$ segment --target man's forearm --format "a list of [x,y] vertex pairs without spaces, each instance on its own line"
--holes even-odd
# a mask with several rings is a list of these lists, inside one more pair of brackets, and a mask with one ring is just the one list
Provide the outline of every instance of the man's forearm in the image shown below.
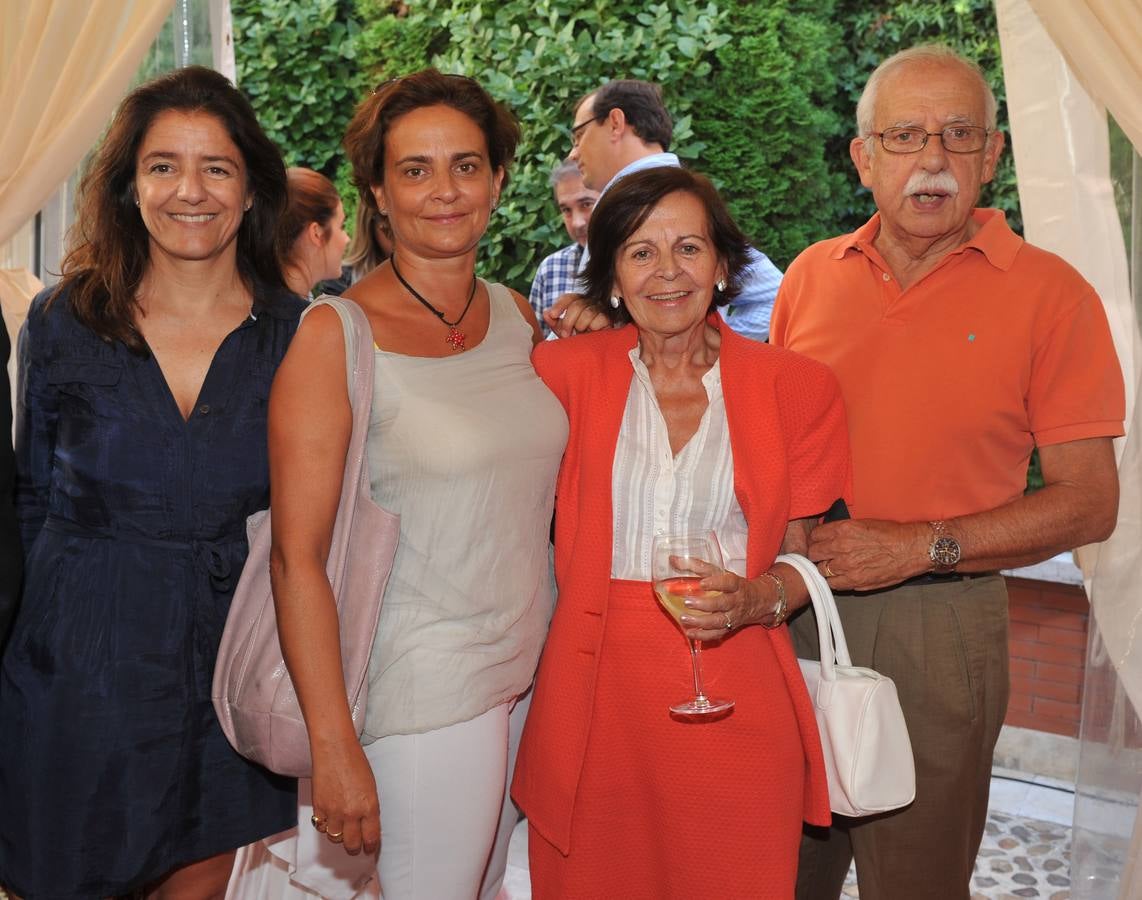
[[1113,530],[1117,514],[1118,496],[1116,480],[1113,491],[1091,491],[1083,486],[1068,484],[1050,484],[1005,506],[987,512],[947,520],[947,529],[960,540],[962,556],[956,571],[973,572],[1012,568],[1039,562],[1061,552],[1106,539]]
[[[1118,483],[1111,438],[1100,438],[1041,448],[1040,453],[1046,487],[995,509],[944,520],[946,532],[959,542],[961,554],[954,571],[969,573],[1009,568],[1040,561],[1060,552],[1108,537],[1117,517]],[[882,520],[860,519],[822,524],[810,534],[810,557],[819,564],[835,589],[875,589],[893,585],[936,568],[928,553],[935,534],[927,521],[901,523]]]

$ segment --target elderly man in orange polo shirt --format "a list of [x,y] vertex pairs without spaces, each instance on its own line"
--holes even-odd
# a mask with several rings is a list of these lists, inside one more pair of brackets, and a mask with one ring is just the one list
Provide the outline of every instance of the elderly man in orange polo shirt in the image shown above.
[[[811,246],[788,269],[774,311],[771,341],[829,364],[841,383],[851,431],[854,472],[853,519],[818,526],[811,535],[810,554],[835,590],[854,663],[873,667],[896,681],[912,739],[917,771],[917,800],[901,812],[865,820],[843,820],[803,840],[798,900],[837,900],[850,859],[855,855],[861,900],[966,900],[986,817],[991,759],[1008,701],[1007,597],[999,569],[1033,563],[1112,533],[1119,492],[1111,438],[1123,434],[1123,381],[1100,300],[1087,282],[1062,259],[1026,243],[1010,230],[1001,211],[976,208],[980,187],[992,178],[1005,141],[996,127],[996,101],[978,68],[943,47],[926,46],[905,51],[883,62],[870,77],[857,109],[858,134],[849,147],[862,183],[872,190],[879,212],[856,232]],[[1028,458],[1037,446],[1045,487],[1024,495]],[[793,625],[800,650],[816,645],[815,627],[807,614]]]

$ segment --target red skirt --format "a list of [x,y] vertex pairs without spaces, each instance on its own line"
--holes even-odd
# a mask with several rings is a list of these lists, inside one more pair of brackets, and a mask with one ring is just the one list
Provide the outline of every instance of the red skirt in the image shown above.
[[571,852],[567,857],[530,828],[528,857],[535,900],[613,900],[789,900],[793,895],[803,814],[805,756],[788,690],[769,639],[759,626],[745,628],[718,642],[705,644],[701,656],[706,695],[736,700],[733,712],[715,721],[681,720],[671,715],[669,707],[694,695],[688,644],[673,620],[659,606],[648,582],[612,581],[600,657],[594,713],[572,819]]

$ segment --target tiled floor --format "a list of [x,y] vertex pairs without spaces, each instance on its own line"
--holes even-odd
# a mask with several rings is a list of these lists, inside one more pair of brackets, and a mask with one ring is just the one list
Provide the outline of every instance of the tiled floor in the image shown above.
[[[1072,786],[1052,779],[996,769],[993,774],[989,816],[973,879],[973,900],[1070,900],[1070,827],[1074,797]],[[510,900],[530,900],[530,885],[527,872],[526,822],[521,822],[513,836],[504,888]],[[840,900],[857,900],[859,895],[854,874],[851,870]]]

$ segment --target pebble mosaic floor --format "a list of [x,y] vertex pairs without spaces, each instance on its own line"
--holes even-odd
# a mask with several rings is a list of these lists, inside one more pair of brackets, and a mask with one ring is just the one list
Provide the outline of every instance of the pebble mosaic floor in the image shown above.
[[[989,815],[972,882],[972,900],[1023,900],[1030,897],[1039,900],[1071,900],[1069,876],[1071,829],[1064,825],[1040,821],[993,810]],[[843,900],[860,900],[854,873],[851,869],[842,894]]]

